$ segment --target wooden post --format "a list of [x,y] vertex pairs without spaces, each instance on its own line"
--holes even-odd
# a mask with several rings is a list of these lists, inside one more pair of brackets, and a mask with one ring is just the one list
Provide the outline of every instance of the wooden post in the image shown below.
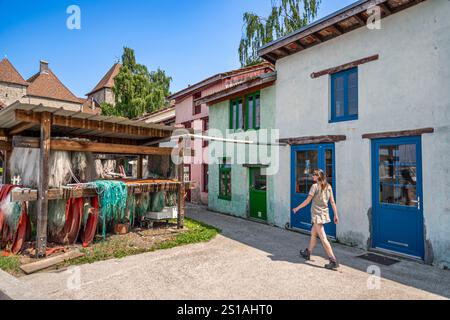
[[[11,155],[12,151],[12,147],[8,147],[3,150],[1,150],[3,154],[3,171],[1,184],[10,184],[11,182],[10,162]],[[10,137],[6,136],[7,139],[6,144],[10,143],[11,141]]]
[[52,114],[48,112],[44,112],[41,114],[40,137],[40,152],[39,175],[38,198],[37,227],[36,232],[37,232],[36,241],[36,254],[37,258],[46,257],[47,235],[48,200],[49,174],[49,159],[50,147],[51,125]]
[[137,179],[143,179],[143,156],[141,155],[139,155],[137,161]]
[[3,178],[4,184],[11,184],[11,178],[10,162],[12,150],[10,151],[4,151],[4,157],[3,174]]
[[177,177],[179,182],[180,182],[178,190],[178,214],[177,225],[178,229],[183,229],[184,227],[185,204],[185,193],[186,195],[184,180],[184,146],[182,146],[183,139],[180,138],[178,147],[179,149],[179,154],[180,164],[178,164],[176,169],[177,171]]

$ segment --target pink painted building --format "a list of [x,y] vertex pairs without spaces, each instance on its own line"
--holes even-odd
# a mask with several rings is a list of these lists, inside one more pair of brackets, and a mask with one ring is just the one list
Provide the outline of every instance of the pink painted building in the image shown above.
[[[208,105],[195,103],[201,98],[222,90],[239,84],[245,80],[266,73],[274,71],[274,67],[268,63],[262,63],[257,65],[218,74],[188,87],[172,95],[168,98],[175,101],[176,125],[182,125],[186,128],[192,128],[198,132],[206,132],[208,129]],[[189,192],[187,200],[196,203],[208,204],[208,163],[199,164],[193,162],[185,165],[185,180],[188,180],[197,182],[197,188]],[[203,154],[207,154],[208,142],[195,139],[195,150],[203,150]]]

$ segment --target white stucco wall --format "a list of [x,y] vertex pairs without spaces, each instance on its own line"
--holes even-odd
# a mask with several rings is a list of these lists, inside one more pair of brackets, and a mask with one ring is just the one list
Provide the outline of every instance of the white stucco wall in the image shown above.
[[[436,132],[422,137],[423,163],[424,211],[428,261],[434,253],[434,264],[450,264],[450,134],[450,2],[446,0],[430,0],[390,16],[382,20],[382,30],[371,30],[361,28],[315,47],[277,61],[276,103],[277,107],[276,127],[280,129],[281,138],[326,135],[346,135],[348,140],[336,144],[336,179],[337,199],[342,221],[337,228],[337,236],[340,241],[366,248],[370,235],[370,229],[368,213],[371,207],[371,168],[370,141],[362,139],[362,134],[434,127]],[[330,88],[330,79],[328,75],[312,80],[311,73],[357,60],[379,53],[379,60],[359,66],[359,120],[329,124]],[[281,172],[276,177],[275,195],[277,216],[275,221],[281,226],[290,221],[290,148],[284,148],[280,154]]]

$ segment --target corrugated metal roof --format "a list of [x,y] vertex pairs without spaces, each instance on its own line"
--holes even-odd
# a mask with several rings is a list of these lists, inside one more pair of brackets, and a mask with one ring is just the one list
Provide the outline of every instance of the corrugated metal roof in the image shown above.
[[[49,112],[54,115],[70,117],[76,119],[87,119],[95,121],[101,121],[106,123],[128,125],[142,128],[155,129],[172,132],[180,128],[150,123],[137,120],[132,120],[125,118],[99,115],[95,115],[88,113],[84,113],[80,111],[73,111],[60,108],[47,107],[42,105],[36,105],[24,103],[18,101],[8,107],[0,111],[0,129],[10,129],[22,122],[15,119],[15,111],[18,110],[31,111],[39,113],[42,112]],[[121,134],[107,133],[80,128],[58,127],[51,130],[62,134],[66,133],[76,135],[88,135],[106,137],[141,139],[145,139],[149,137]]]

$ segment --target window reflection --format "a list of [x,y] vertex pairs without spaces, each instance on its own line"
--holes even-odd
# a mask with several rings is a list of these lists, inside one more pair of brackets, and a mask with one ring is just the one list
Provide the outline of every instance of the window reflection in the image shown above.
[[314,170],[318,167],[318,151],[297,151],[296,184],[296,193],[308,194],[310,189],[313,184],[313,179],[312,175]]
[[393,204],[405,206],[417,206],[417,188],[416,190],[417,178],[416,149],[416,144],[408,145],[379,146],[379,170],[380,192],[380,203]]

